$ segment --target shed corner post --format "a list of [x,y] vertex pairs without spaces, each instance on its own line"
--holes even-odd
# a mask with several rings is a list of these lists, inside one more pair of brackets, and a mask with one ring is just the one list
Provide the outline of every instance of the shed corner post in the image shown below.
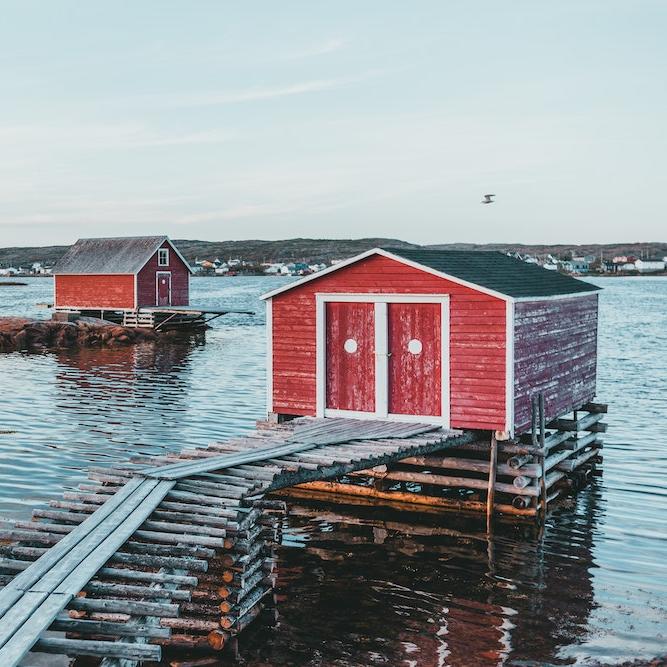
[[506,358],[505,409],[505,418],[506,424],[505,429],[511,436],[514,434],[515,426],[514,420],[515,416],[515,300],[509,297],[506,301]]
[[315,295],[316,317],[316,415],[319,419],[325,416],[326,384],[326,303],[323,295],[318,293]]
[[265,322],[266,330],[266,406],[267,416],[273,412],[273,316],[272,297],[266,300]]

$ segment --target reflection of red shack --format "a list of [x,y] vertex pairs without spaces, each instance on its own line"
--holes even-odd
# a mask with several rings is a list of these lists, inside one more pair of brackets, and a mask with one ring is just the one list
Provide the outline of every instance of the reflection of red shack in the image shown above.
[[54,268],[55,291],[54,308],[64,310],[136,310],[142,307],[188,306],[189,300],[189,277],[192,269],[173,243],[165,236],[106,238],[80,239],[67,251]]
[[374,249],[265,295],[268,307],[269,359],[269,411],[277,415],[342,416],[359,418],[431,421],[456,428],[483,429],[519,433],[530,427],[530,396],[544,392],[547,420],[579,408],[595,395],[598,297],[595,286],[495,252],[446,251],[414,249]]

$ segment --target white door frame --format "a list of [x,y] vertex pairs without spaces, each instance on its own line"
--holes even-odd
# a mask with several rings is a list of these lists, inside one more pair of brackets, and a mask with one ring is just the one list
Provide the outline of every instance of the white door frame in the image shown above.
[[156,307],[159,307],[159,280],[161,275],[167,275],[169,278],[169,306],[173,305],[172,304],[172,271],[156,271],[156,280],[155,284],[156,294],[155,301]]
[[[449,296],[428,294],[354,294],[316,293],[316,416],[321,417],[336,417],[371,418],[388,420],[436,423],[448,428],[450,424],[450,362],[449,345],[450,337]],[[441,305],[441,416],[429,416],[394,414],[388,413],[388,328],[387,323],[388,303],[436,303]],[[375,412],[359,412],[326,408],[326,306],[328,302],[374,303],[375,312]]]

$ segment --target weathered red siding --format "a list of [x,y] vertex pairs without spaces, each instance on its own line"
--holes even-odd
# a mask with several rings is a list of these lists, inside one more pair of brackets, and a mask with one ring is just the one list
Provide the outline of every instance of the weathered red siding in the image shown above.
[[134,275],[71,275],[64,274],[55,276],[55,307],[85,308],[134,309]]
[[157,251],[140,271],[137,276],[138,306],[156,306],[156,272],[171,272],[171,305],[185,306],[189,304],[189,272],[187,267],[166,241],[161,247],[169,249],[169,266],[163,267],[158,266]]
[[451,424],[454,428],[505,429],[505,387],[506,309],[504,301],[382,256],[375,255],[278,295],[272,299],[273,345],[273,410],[278,413],[297,415],[314,415],[316,411],[316,293],[363,293],[450,294],[450,370]]
[[514,359],[515,427],[517,434],[530,428],[530,401],[533,394],[543,391],[545,398],[545,410],[548,420],[569,412],[595,397],[596,384],[598,295],[594,295],[550,300],[519,302],[515,304]]

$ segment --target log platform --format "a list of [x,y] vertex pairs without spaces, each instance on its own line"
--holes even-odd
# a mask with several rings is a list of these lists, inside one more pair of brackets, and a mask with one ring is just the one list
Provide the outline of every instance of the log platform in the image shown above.
[[[160,457],[138,457],[125,464],[89,470],[90,481],[33,513],[33,521],[4,522],[0,535],[0,665],[6,667],[28,664],[32,652],[96,657],[104,667],[137,665],[144,661],[160,661],[162,647],[217,650],[231,644],[273,598],[276,548],[286,504],[272,495],[289,490],[290,495],[319,494],[330,501],[338,498],[405,504],[421,509],[473,509],[476,502],[487,508],[487,501],[446,498],[448,491],[484,493],[489,480],[489,434],[448,430],[430,424],[302,418],[283,424],[262,423],[248,436]],[[541,445],[498,442],[494,513],[536,517],[555,497],[559,484],[598,457],[600,422],[604,406],[591,406],[587,415],[559,421]],[[540,480],[546,475],[547,496],[539,494]],[[526,499],[526,505],[518,508],[508,497]],[[443,470],[458,470],[455,478]]]
[[164,331],[200,331],[206,329],[211,321],[227,314],[255,315],[252,311],[229,309],[222,309],[200,308],[192,306],[166,306],[162,307],[142,307],[131,310],[114,310],[97,308],[81,309],[57,308],[54,317],[75,320],[79,317],[94,317],[126,327],[150,329]]
[[601,421],[607,411],[606,404],[588,403],[575,412],[572,419],[560,418],[548,424],[539,425],[539,397],[536,395],[536,423],[533,431],[515,440],[497,441],[494,434],[478,432],[472,441],[425,456],[408,456],[387,466],[379,466],[352,473],[339,480],[308,482],[280,490],[275,495],[287,498],[324,501],[352,505],[380,503],[414,511],[451,511],[473,515],[486,514],[489,531],[494,518],[535,521],[543,519],[546,512],[561,499],[585,485],[596,472],[596,465],[602,462],[602,437],[608,426]]

